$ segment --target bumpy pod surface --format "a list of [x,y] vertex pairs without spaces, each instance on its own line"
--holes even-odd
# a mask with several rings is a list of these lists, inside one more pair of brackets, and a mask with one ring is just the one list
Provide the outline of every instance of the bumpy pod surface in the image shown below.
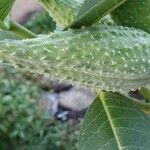
[[126,91],[144,86],[150,85],[150,35],[147,33],[140,30],[115,26],[103,26],[96,28],[73,30],[50,34],[52,35],[42,36],[34,39],[18,41],[20,40],[5,40],[0,42],[0,63],[8,63],[18,68],[22,69],[29,70],[35,73],[41,73],[49,75],[53,79],[60,79],[82,85],[92,87],[93,89],[98,88],[103,90],[120,91],[124,90]]
[[22,39],[16,35],[12,32],[8,31],[0,31],[0,41],[1,41],[5,39],[13,39],[11,40],[15,39],[20,40]]
[[112,16],[115,21],[120,25],[131,27],[139,28],[144,30],[150,33],[150,0],[127,0],[127,2],[126,2],[114,11],[113,10]]

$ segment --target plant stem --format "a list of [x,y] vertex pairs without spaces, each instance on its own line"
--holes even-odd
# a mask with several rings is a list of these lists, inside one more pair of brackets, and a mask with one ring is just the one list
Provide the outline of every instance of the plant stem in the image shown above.
[[[150,115],[150,102],[143,102],[132,98],[132,100],[131,98],[130,96],[130,98],[138,107],[140,107],[146,114]],[[96,90],[96,93],[98,96],[101,91],[100,90]],[[124,96],[126,96],[125,94]]]
[[15,33],[23,38],[35,38],[36,36],[36,34],[35,34],[21,25],[15,22],[11,21],[9,23],[9,30]]
[[14,33],[23,38],[35,38],[36,36],[36,34],[35,34],[21,25],[15,22],[10,20],[8,23],[8,25],[1,21],[0,22],[0,27],[2,30],[6,30],[14,32]]
[[146,102],[150,102],[150,89],[145,87],[142,87],[140,90],[143,95]]
[[0,29],[5,30],[9,30],[9,26],[5,24],[4,23],[4,22],[0,20]]
[[132,99],[134,103],[138,106],[146,113],[150,115],[150,103],[147,103],[143,102],[133,99]]
[[[130,97],[131,100],[139,107],[147,114],[150,115],[150,103],[143,102],[132,98]],[[102,91],[97,89],[96,91],[96,95],[100,95],[98,94]],[[129,96],[125,95],[123,96],[127,96],[127,97]]]

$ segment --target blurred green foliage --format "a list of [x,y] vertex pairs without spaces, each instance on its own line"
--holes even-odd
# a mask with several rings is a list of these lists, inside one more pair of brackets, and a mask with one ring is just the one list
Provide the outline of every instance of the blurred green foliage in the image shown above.
[[48,116],[43,110],[39,108],[38,102],[43,91],[32,81],[25,79],[23,75],[18,73],[10,67],[6,66],[4,70],[2,66],[0,69],[0,150],[15,150],[72,150],[76,150],[77,136],[78,138],[80,124],[78,122],[71,120],[67,122],[62,122],[57,120],[53,117]]
[[[35,75],[31,75],[30,73],[23,73],[21,74],[11,67],[12,66],[0,66],[0,150],[17,150],[77,150],[77,142],[79,131],[80,126],[79,122],[74,120],[70,120],[66,122],[62,122],[57,120],[52,116],[48,116],[47,112],[39,108],[39,101],[41,97],[44,92],[40,87],[38,83]],[[28,29],[37,34],[46,34],[55,30],[56,24],[45,10],[43,10],[33,15],[25,25]]]
[[25,27],[29,29],[31,31],[37,34],[48,34],[46,33],[53,32],[56,28],[56,24],[53,20],[45,10],[41,10],[41,11],[34,14],[28,21],[25,25]]

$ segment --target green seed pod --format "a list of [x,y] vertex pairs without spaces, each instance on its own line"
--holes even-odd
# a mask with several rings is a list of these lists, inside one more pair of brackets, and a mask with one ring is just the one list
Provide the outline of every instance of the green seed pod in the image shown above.
[[115,26],[102,26],[94,28],[88,28],[76,30],[69,30],[64,32],[52,33],[49,35],[42,35],[37,38],[24,40],[8,40],[0,41],[0,63],[8,63],[22,70],[29,70],[35,73],[40,73],[48,75],[52,79],[59,79],[73,83],[82,85],[86,87],[88,86],[94,89],[97,88],[104,90],[119,91],[126,91],[150,85],[150,34],[140,30],[136,29],[126,28]]
[[114,21],[120,25],[131,27],[139,28],[146,31],[150,33],[150,0],[129,0],[126,2],[114,11],[111,13],[114,20]]

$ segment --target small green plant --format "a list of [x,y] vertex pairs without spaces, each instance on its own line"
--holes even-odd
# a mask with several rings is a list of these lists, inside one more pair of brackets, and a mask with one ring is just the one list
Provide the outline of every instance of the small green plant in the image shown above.
[[[58,24],[59,23],[65,30],[55,32],[48,35],[35,35],[23,27],[15,23],[15,30],[11,30],[12,21],[1,20],[0,25],[1,29],[14,32],[18,36],[22,38],[35,37],[31,39],[16,40],[9,37],[6,31],[0,32],[1,36],[0,47],[0,60],[2,64],[7,63],[13,65],[16,69],[23,70],[28,70],[35,73],[42,73],[56,79],[63,80],[86,87],[90,87],[97,92],[97,96],[93,103],[90,107],[85,117],[80,134],[78,148],[80,150],[140,150],[149,150],[150,144],[149,140],[150,136],[150,119],[146,113],[150,112],[149,96],[150,76],[150,40],[149,27],[150,19],[149,15],[150,7],[150,1],[147,0],[136,2],[128,0],[84,0],[40,0],[40,2]],[[141,102],[128,96],[128,91],[137,89],[141,90],[145,98],[145,102]],[[111,19],[110,15],[112,15],[115,23]],[[124,10],[126,19],[122,20],[124,16]]]
[[0,150],[9,150],[11,146],[11,150],[34,150],[39,149],[50,150],[48,149],[57,150],[76,150],[77,144],[77,138],[79,131],[80,123],[74,120],[70,120],[66,122],[58,121],[52,116],[48,115],[46,111],[40,107],[39,103],[41,97],[44,92],[32,81],[25,79],[24,74],[16,72],[13,68],[7,65],[8,66],[0,66]]

